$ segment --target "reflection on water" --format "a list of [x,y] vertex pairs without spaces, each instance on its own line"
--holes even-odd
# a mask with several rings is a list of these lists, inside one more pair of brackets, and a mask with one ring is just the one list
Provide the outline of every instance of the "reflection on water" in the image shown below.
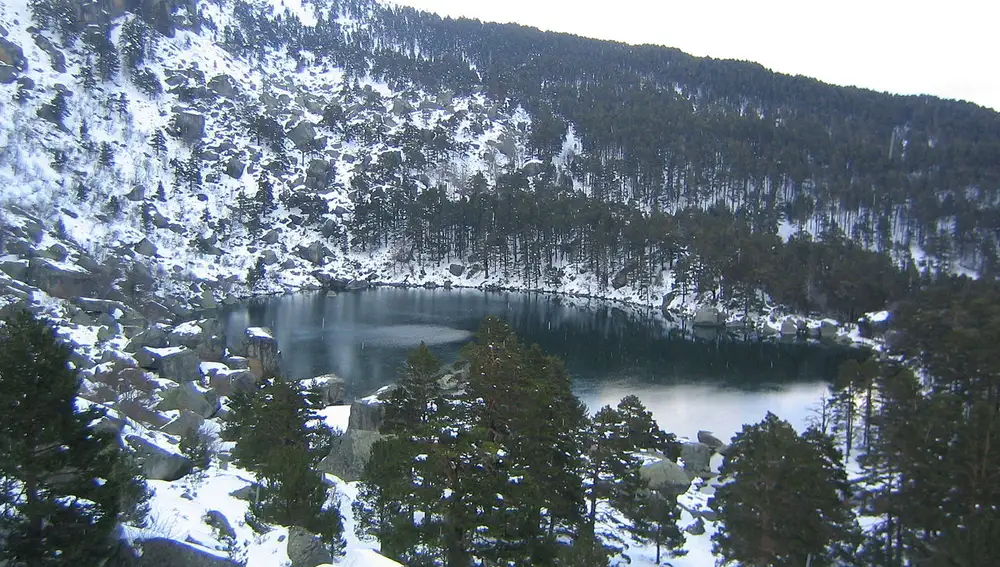
[[229,340],[240,337],[244,328],[251,325],[272,327],[283,353],[283,373],[297,379],[333,372],[347,379],[347,398],[363,396],[393,381],[409,350],[425,341],[444,362],[455,361],[486,314],[506,318],[524,342],[537,343],[548,352],[562,356],[574,376],[576,392],[591,409],[616,402],[625,394],[638,394],[666,429],[692,437],[698,429],[710,429],[723,436],[737,431],[743,423],[757,421],[769,410],[801,426],[844,357],[852,354],[849,350],[794,343],[730,340],[710,334],[707,340],[691,340],[690,334],[656,316],[598,301],[571,300],[557,296],[511,293],[488,293],[472,290],[414,290],[385,288],[329,296],[319,293],[299,294],[258,300],[232,308],[225,315]]

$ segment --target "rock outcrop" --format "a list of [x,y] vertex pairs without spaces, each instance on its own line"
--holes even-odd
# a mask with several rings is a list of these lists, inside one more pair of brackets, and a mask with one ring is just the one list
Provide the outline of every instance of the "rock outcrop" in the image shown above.
[[300,527],[294,526],[289,529],[286,551],[292,567],[316,567],[320,565],[332,563],[332,557],[329,549],[318,536]]
[[320,461],[319,469],[323,472],[330,473],[348,482],[359,480],[370,457],[372,446],[383,436],[376,432],[360,430],[348,429],[344,434],[334,437],[329,454]]
[[135,435],[129,435],[126,439],[128,443],[133,449],[144,477],[150,480],[174,481],[182,478],[191,472],[193,468],[192,462],[185,456],[179,453],[170,451],[143,438]]

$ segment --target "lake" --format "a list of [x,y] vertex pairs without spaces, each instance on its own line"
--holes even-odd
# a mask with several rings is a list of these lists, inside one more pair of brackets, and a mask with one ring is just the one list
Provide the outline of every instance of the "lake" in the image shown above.
[[379,288],[341,294],[306,293],[259,299],[227,308],[223,315],[229,338],[241,337],[246,326],[265,326],[273,329],[283,356],[283,374],[296,380],[332,372],[346,379],[348,400],[365,396],[394,380],[409,351],[423,341],[447,364],[457,359],[463,345],[472,340],[481,319],[488,315],[500,316],[510,323],[523,343],[537,343],[548,353],[563,357],[574,378],[574,391],[593,411],[628,394],[637,394],[665,430],[691,438],[702,428],[727,437],[770,411],[802,428],[842,361],[856,350],[813,343],[743,340],[700,331],[697,337],[658,313],[605,302],[551,295],[464,290]]

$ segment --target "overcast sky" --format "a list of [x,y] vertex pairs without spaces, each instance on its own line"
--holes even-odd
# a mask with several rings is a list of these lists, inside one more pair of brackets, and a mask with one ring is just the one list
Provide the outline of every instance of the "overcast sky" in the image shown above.
[[515,22],[544,29],[636,44],[651,43],[676,47],[694,55],[750,60],[780,72],[811,76],[827,82],[905,94],[928,94],[971,101],[1000,111],[1000,0],[650,0],[606,0],[598,3],[575,0],[396,0],[402,4],[454,17],[463,16],[489,21]]

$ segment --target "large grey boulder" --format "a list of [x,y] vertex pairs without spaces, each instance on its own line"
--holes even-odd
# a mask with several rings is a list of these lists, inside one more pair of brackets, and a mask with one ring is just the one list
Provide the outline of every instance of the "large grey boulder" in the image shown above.
[[178,382],[191,382],[200,380],[201,376],[200,369],[200,360],[196,352],[186,347],[179,346],[162,348],[143,347],[134,354],[141,367],[158,371],[161,377]]
[[460,264],[454,264],[454,263],[449,266],[449,271],[452,275],[456,277],[460,277],[464,273],[465,269],[464,265]]
[[231,76],[223,74],[213,77],[208,83],[208,88],[220,96],[231,99],[235,99],[238,93],[236,84]]
[[376,432],[370,431],[348,429],[344,434],[335,437],[332,441],[330,453],[322,459],[318,467],[320,471],[332,474],[348,482],[359,480],[371,455],[372,446],[384,436]]
[[311,151],[315,148],[317,141],[317,134],[315,126],[311,122],[303,120],[288,132],[288,137],[300,151]]
[[133,247],[137,254],[148,257],[153,257],[157,256],[158,251],[156,246],[147,238],[144,238]]
[[220,361],[223,357],[225,346],[224,331],[221,322],[216,319],[203,319],[180,324],[168,332],[168,345],[173,346],[183,346],[194,351],[201,360],[210,361]]
[[160,428],[163,432],[181,437],[191,437],[196,433],[205,421],[205,416],[186,409],[181,411],[180,415],[176,419]]
[[27,67],[27,60],[24,56],[21,47],[4,38],[0,37],[0,63],[13,67],[19,72],[23,72]]
[[150,480],[174,481],[184,477],[192,471],[193,466],[191,461],[185,456],[179,453],[171,451],[152,443],[141,437],[134,435],[125,437],[129,445],[133,448],[144,477]]
[[310,379],[302,381],[302,385],[309,391],[315,394],[317,402],[324,406],[330,406],[344,403],[345,389],[346,384],[344,379],[332,373],[323,375]]
[[174,114],[173,121],[171,125],[171,133],[180,138],[189,144],[194,144],[201,140],[205,133],[205,116],[199,113],[174,109]]
[[292,526],[289,530],[286,551],[292,567],[316,567],[320,565],[332,563],[332,556],[329,549],[318,536],[300,527]]
[[231,370],[221,370],[213,374],[210,378],[210,387],[222,396],[231,396],[242,393],[250,393],[258,382],[257,378],[248,370],[244,369],[233,369]]
[[240,155],[233,155],[228,159],[226,166],[226,174],[234,179],[241,179],[246,169],[246,165]]
[[708,445],[698,442],[681,443],[681,459],[683,460],[685,470],[692,475],[696,476],[707,477],[712,476],[710,464],[711,458],[713,451]]
[[139,351],[144,347],[159,348],[163,348],[168,346],[168,336],[166,330],[158,326],[154,326],[141,331],[131,338],[125,349],[126,352],[135,353]]
[[671,494],[680,494],[688,490],[691,483],[691,477],[683,467],[672,461],[665,459],[643,465],[640,469],[640,476],[647,481],[650,489]]
[[269,329],[261,327],[250,327],[246,329],[239,354],[244,355],[248,358],[249,368],[252,374],[259,379],[278,375],[280,368],[281,355],[275,338]]
[[348,430],[377,431],[382,423],[384,415],[384,406],[380,403],[373,401],[357,400],[352,403],[348,425]]
[[706,445],[715,452],[719,452],[720,449],[726,447],[726,444],[708,431],[700,430],[697,434],[698,442]]
[[819,338],[825,340],[831,340],[836,339],[839,333],[839,326],[831,320],[824,320],[820,322],[819,333]]
[[174,540],[162,538],[154,538],[135,543],[142,552],[135,567],[238,567],[237,563],[217,556],[190,545]]
[[187,410],[206,418],[210,418],[216,414],[221,407],[218,395],[213,389],[202,390],[192,382],[188,382],[177,387],[165,390],[161,395],[162,399],[156,408],[162,411],[173,410]]
[[725,314],[715,307],[703,306],[697,310],[693,320],[693,325],[699,327],[717,327],[724,326],[726,318]]
[[299,245],[295,250],[295,254],[299,257],[310,262],[315,265],[322,265],[326,257],[331,256],[331,252],[325,245],[317,241],[315,241],[308,245]]
[[8,85],[19,80],[19,72],[13,66],[1,63],[0,64],[0,84]]
[[120,399],[114,404],[120,414],[133,421],[157,428],[161,427],[169,423],[170,419],[162,414],[145,406],[137,401],[126,399]]
[[146,320],[139,312],[120,301],[113,300],[81,297],[75,297],[70,300],[82,310],[92,315],[108,315],[124,325],[133,326],[141,326],[145,324]]
[[39,258],[31,258],[28,264],[27,283],[41,289],[50,295],[64,299],[68,299],[78,295],[87,297],[101,295],[108,291],[94,274],[81,268],[58,265],[49,259]]
[[780,329],[780,335],[784,337],[795,337],[798,333],[798,325],[794,320],[790,319],[786,319],[782,321]]

